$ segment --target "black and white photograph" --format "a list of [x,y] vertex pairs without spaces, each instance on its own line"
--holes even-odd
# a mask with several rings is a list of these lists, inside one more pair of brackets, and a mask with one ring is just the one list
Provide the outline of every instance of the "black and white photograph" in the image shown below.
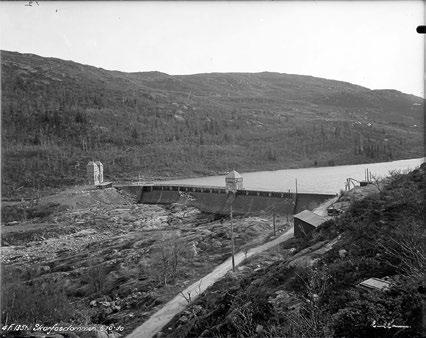
[[425,305],[424,144],[424,89],[425,73],[424,2],[420,0],[356,1],[0,1],[1,153],[1,250],[0,337],[53,338],[240,338],[425,337]]

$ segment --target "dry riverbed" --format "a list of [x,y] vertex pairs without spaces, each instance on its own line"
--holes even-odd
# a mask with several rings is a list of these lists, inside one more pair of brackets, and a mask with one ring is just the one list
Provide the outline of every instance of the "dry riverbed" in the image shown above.
[[[183,205],[166,206],[134,204],[133,199],[112,188],[100,190],[86,187],[77,187],[34,201],[5,204],[2,211],[2,259],[3,323],[18,323],[30,325],[37,323],[51,325],[56,323],[80,325],[109,325],[113,328],[110,337],[129,333],[163,305],[192,283],[211,271],[230,256],[230,219],[204,214],[194,208]],[[272,230],[272,219],[264,217],[235,218],[236,247],[243,250],[261,244],[270,238]],[[98,337],[102,332],[93,333],[61,334],[70,337]],[[278,228],[285,229],[285,220],[278,219]]]

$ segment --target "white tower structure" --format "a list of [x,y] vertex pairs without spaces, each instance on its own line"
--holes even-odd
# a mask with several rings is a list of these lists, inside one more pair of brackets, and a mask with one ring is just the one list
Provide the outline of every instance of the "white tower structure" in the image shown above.
[[99,173],[99,184],[103,183],[104,179],[103,181],[103,165],[100,161],[96,161],[95,163],[98,167]]
[[225,178],[226,187],[227,191],[231,191],[235,192],[237,190],[243,189],[243,178],[239,173],[234,170],[227,174],[227,176]]
[[87,167],[87,174],[88,184],[91,185],[97,185],[100,183],[99,180],[99,168],[97,164],[95,162],[91,161],[87,164],[86,169]]

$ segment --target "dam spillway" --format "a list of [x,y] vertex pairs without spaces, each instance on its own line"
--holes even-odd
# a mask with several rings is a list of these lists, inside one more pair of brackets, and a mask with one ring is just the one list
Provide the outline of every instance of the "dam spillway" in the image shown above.
[[124,190],[134,196],[136,203],[151,204],[167,204],[180,203],[195,207],[204,212],[225,215],[229,214],[231,205],[234,214],[241,215],[253,215],[266,214],[289,215],[294,214],[306,209],[311,210],[315,208],[323,202],[336,196],[331,194],[305,193],[298,193],[256,190],[240,189],[235,192],[235,196],[230,197],[226,188],[217,186],[174,185],[170,184],[152,184],[148,185],[120,185],[115,188]]

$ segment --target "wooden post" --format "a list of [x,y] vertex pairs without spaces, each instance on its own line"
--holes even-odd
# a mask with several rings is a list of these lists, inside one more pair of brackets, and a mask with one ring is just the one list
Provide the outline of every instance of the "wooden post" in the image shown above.
[[234,273],[235,271],[235,261],[234,257],[235,251],[234,242],[234,238],[233,221],[233,213],[232,202],[230,208],[230,213],[231,231],[231,238],[232,256],[232,269]]
[[293,214],[295,214],[297,209],[297,198],[298,190],[297,181],[297,177],[295,180],[295,194],[294,203]]
[[[287,223],[286,221],[287,225],[289,221],[288,216],[288,215],[290,211],[289,209],[286,214]],[[291,194],[290,188],[288,192],[289,194],[289,199],[291,197],[290,193]]]
[[274,211],[273,216],[273,235],[276,236],[276,216]]

